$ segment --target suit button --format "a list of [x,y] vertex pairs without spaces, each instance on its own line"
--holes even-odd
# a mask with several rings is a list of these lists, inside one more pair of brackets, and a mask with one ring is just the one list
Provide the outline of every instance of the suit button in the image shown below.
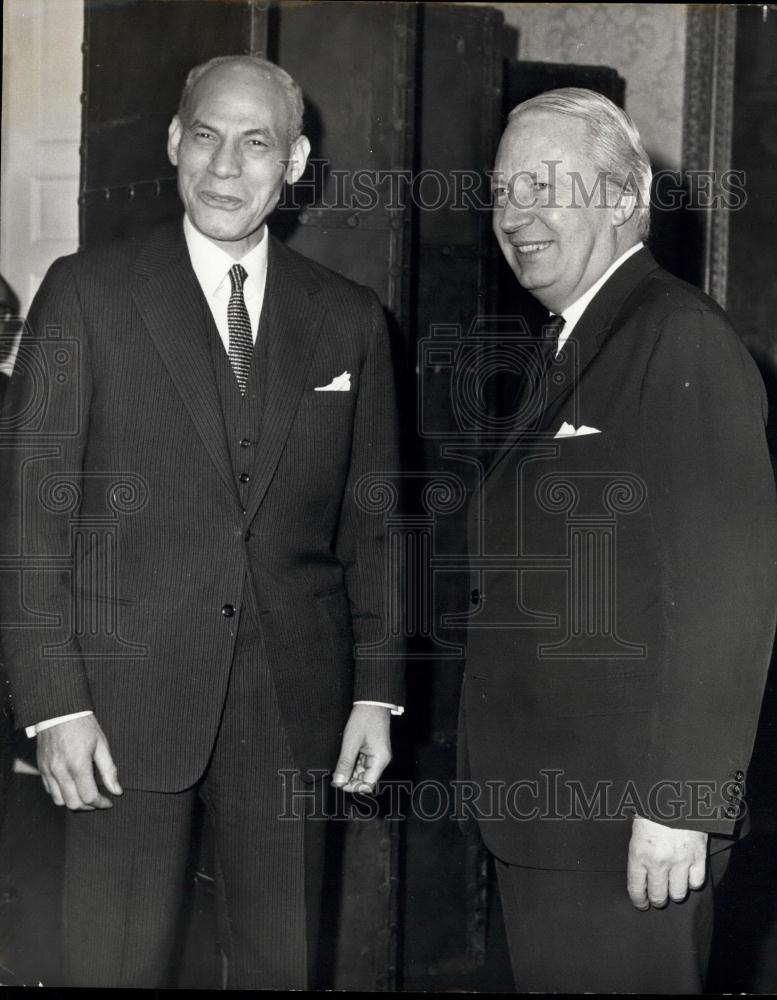
[[245,439],[241,439],[240,444],[241,447],[246,448],[251,447],[252,443],[249,439],[243,438]]
[[241,483],[248,483],[250,480],[250,476],[249,474],[245,472],[241,474],[239,478]]
[[738,818],[739,814],[739,809],[735,806],[730,806],[725,809],[725,814],[727,818],[734,819]]
[[734,775],[735,781],[740,782],[744,781],[745,775],[742,770],[737,770]]
[[481,592],[477,589],[472,589],[470,596],[470,600],[473,605],[478,605],[481,601],[482,597]]
[[229,618],[234,616],[236,610],[234,606],[230,604],[226,604],[222,607],[221,612],[223,616]]
[[742,785],[736,782],[731,788],[731,793],[733,797],[741,796],[742,792]]

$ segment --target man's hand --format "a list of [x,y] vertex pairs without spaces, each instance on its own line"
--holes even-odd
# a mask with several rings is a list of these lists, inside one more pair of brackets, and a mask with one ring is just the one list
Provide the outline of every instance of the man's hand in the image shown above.
[[94,770],[96,766],[104,785],[112,795],[121,795],[123,791],[118,781],[117,770],[112,759],[107,740],[94,716],[90,715],[58,724],[45,730],[38,735],[37,760],[44,786],[57,806],[63,805],[72,810],[88,810],[111,808],[113,803],[98,791]]
[[669,899],[678,903],[684,901],[689,889],[698,890],[704,885],[706,870],[707,834],[703,832],[671,828],[640,817],[634,817],[628,855],[627,878],[628,894],[634,906],[641,910],[664,906]]
[[348,722],[345,728],[339,757],[331,784],[350,792],[368,793],[373,791],[376,783],[391,759],[390,730],[390,709],[379,706],[358,704],[353,706]]

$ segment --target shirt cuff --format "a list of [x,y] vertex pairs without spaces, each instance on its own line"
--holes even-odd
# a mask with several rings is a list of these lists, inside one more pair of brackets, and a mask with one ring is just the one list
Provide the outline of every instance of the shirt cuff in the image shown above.
[[46,720],[39,723],[27,726],[25,730],[27,737],[32,738],[36,736],[41,732],[62,723],[90,715],[94,714],[92,710],[86,710]]
[[404,711],[404,707],[393,704],[366,700],[354,701],[354,704],[362,704],[388,708],[391,710],[391,714],[395,716],[403,715]]
[[[56,725],[82,717],[93,714],[92,710],[88,710],[57,717],[26,727],[25,732],[30,739],[36,736],[41,732]],[[392,715],[402,715],[405,707],[392,704],[372,701],[358,701],[353,704],[366,704],[389,708]]]

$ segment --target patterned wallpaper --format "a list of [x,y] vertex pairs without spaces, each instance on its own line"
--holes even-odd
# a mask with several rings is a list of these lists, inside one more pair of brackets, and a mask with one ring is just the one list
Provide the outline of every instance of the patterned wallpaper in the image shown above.
[[503,12],[507,23],[518,29],[518,57],[525,60],[607,65],[616,69],[626,80],[626,109],[636,122],[655,167],[679,169],[681,162],[686,19],[686,6],[682,4],[598,3],[556,4],[496,3],[492,5]]

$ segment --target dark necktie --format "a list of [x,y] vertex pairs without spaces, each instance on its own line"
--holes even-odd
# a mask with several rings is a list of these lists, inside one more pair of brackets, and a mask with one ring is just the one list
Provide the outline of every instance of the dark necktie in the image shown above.
[[536,361],[528,370],[523,389],[524,398],[536,398],[536,394],[540,392],[557,349],[559,336],[565,324],[563,316],[551,314],[549,321],[543,326],[541,335],[537,343],[539,356],[535,355]]
[[566,322],[562,316],[551,314],[550,318],[543,326],[541,336],[532,342],[532,354],[524,367],[524,373],[513,402],[512,413],[517,415],[519,424],[529,428],[544,407],[543,401],[547,395],[545,380],[558,345],[558,338]]
[[245,395],[248,376],[253,354],[253,344],[250,321],[243,294],[243,286],[247,273],[241,264],[236,264],[228,271],[232,289],[227,309],[229,341],[229,360],[240,389],[241,395]]
[[543,327],[541,347],[541,379],[545,375],[557,350],[559,337],[565,324],[565,320],[563,316],[559,315],[551,315],[550,320]]

